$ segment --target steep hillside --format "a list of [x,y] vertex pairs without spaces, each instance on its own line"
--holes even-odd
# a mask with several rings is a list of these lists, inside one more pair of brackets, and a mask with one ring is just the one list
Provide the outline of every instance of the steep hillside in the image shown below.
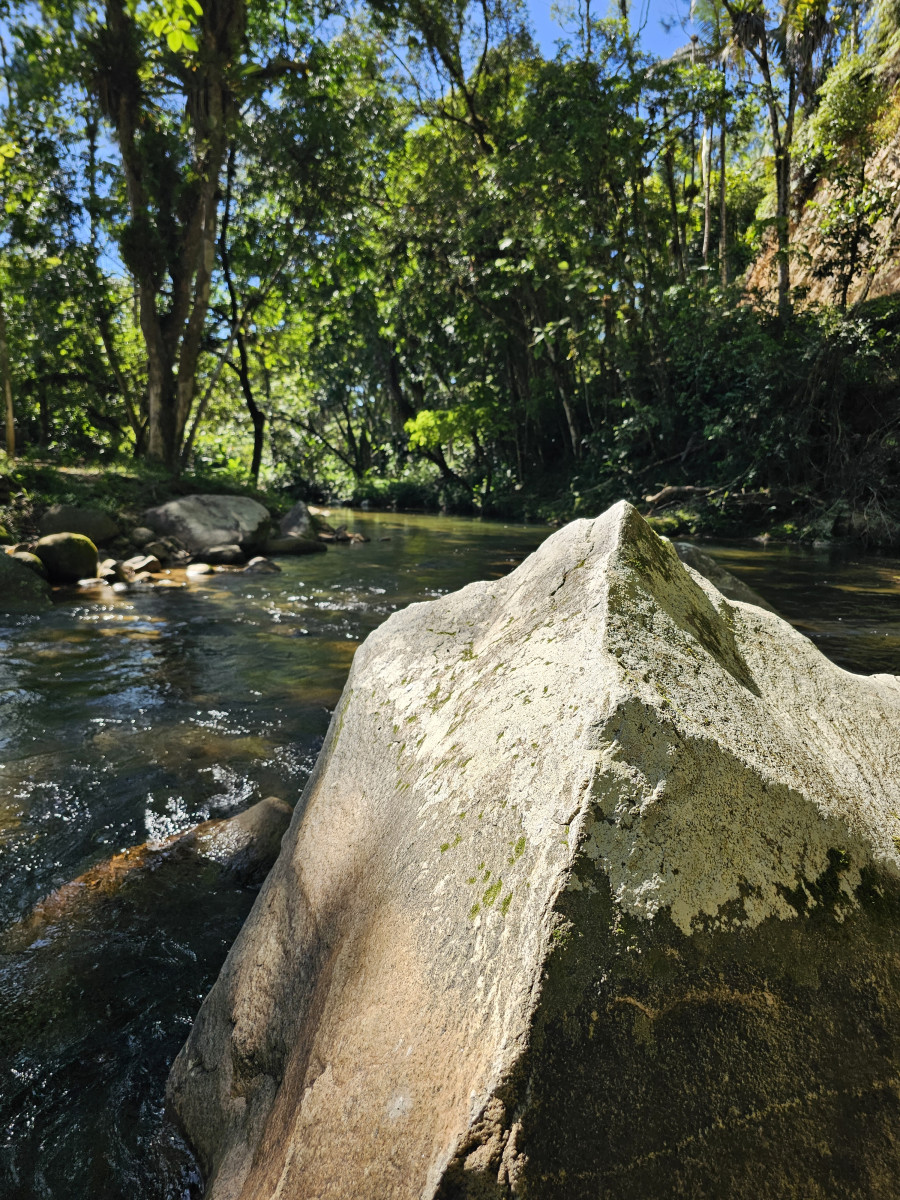
[[[860,257],[866,266],[854,273],[847,294],[848,305],[900,292],[900,131],[899,127],[873,155],[866,169],[866,183],[879,185],[887,201],[885,215],[875,223],[872,236],[861,238]],[[840,303],[841,283],[838,270],[829,265],[829,253],[822,231],[823,216],[838,199],[837,187],[830,179],[820,178],[805,201],[791,231],[791,283],[798,300],[822,304]],[[746,279],[748,289],[776,301],[775,239],[772,235],[763,252],[749,269]]]

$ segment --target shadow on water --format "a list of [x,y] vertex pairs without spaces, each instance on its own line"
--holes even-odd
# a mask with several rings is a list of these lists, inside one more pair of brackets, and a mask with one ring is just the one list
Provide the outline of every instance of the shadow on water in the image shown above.
[[[254,892],[209,870],[150,875],[143,883],[48,921],[24,942],[10,933],[41,898],[124,847],[162,838],[211,817],[228,816],[270,793],[294,802],[309,774],[357,644],[396,608],[459,588],[474,579],[502,577],[547,536],[547,530],[414,515],[354,514],[353,525],[372,539],[367,544],[332,547],[326,555],[281,560],[281,575],[217,574],[179,588],[66,595],[49,614],[0,626],[0,1164],[0,1194],[7,1200],[137,1197],[166,1200],[198,1194],[199,1176],[187,1150],[163,1123],[163,1091],[168,1068],[254,899]],[[712,548],[730,569],[741,575],[842,665],[863,671],[900,669],[900,564],[891,560],[731,546]]]

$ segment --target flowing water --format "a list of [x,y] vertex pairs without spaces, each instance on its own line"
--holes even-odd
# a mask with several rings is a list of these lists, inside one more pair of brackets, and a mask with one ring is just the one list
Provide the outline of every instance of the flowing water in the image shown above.
[[[167,1070],[253,901],[254,892],[207,873],[165,875],[132,900],[83,906],[69,919],[47,920],[24,937],[11,936],[38,900],[124,847],[164,837],[210,817],[226,816],[271,793],[294,802],[308,777],[357,644],[394,609],[509,571],[548,534],[548,530],[415,515],[355,514],[352,523],[370,542],[329,548],[328,554],[282,560],[280,575],[215,574],[172,588],[61,594],[52,612],[0,624],[0,918],[0,1059],[0,1193],[6,1200],[140,1198],[167,1200],[199,1194],[199,1177],[191,1156],[162,1118]],[[710,548],[838,663],[851,670],[900,672],[900,561],[782,548],[722,546]]]

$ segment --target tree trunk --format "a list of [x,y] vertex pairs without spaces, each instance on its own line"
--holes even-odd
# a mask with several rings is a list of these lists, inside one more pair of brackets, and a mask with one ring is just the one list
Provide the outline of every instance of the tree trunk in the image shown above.
[[[229,76],[246,27],[244,0],[207,0],[200,21],[200,50],[184,78],[184,123],[191,131],[190,177],[174,160],[166,165],[180,175],[178,205],[165,172],[147,158],[147,128],[153,125],[153,112],[141,75],[142,59],[134,25],[124,0],[107,0],[105,33],[97,75],[101,101],[114,126],[121,156],[130,218],[130,251],[124,255],[135,280],[148,365],[148,456],[178,471],[196,387],[196,377],[208,309],[215,256],[218,184],[227,146],[227,128],[234,109]],[[158,236],[164,224],[166,236]]]
[[266,417],[262,409],[257,405],[251,384],[245,338],[243,332],[239,330],[237,337],[239,360],[239,374],[243,396],[250,416],[253,428],[253,447],[250,472],[254,485],[258,484],[263,452]]
[[723,105],[723,111],[721,120],[719,153],[720,163],[719,196],[720,219],[719,254],[720,276],[722,288],[727,287],[729,275],[728,270],[727,215],[726,169],[726,118]]
[[674,150],[670,144],[666,149],[664,156],[665,175],[672,222],[672,255],[681,282],[685,282],[685,265],[680,234],[680,230],[675,183],[674,160]]
[[778,314],[783,321],[789,318],[791,311],[790,284],[790,224],[790,184],[791,158],[789,149],[783,144],[775,160],[777,196],[776,225],[778,246],[777,255],[777,274]]
[[702,252],[702,259],[704,267],[708,267],[711,238],[712,190],[711,170],[712,166],[712,128],[710,123],[705,123],[702,136],[701,147],[701,169],[704,199],[704,218]]
[[237,293],[233,279],[228,241],[235,169],[236,153],[234,142],[228,148],[225,201],[219,242],[220,258],[229,297],[232,328],[235,332],[239,361],[237,370],[244,399],[253,427],[253,447],[250,471],[254,484],[258,483],[264,444],[264,435],[266,420],[265,414],[256,403],[251,381],[246,340],[240,317]]
[[16,454],[16,446],[12,383],[7,336],[7,329],[4,303],[2,293],[0,293],[0,380],[3,386],[5,410],[6,452],[8,459],[14,459]]
[[797,86],[793,76],[789,79],[787,103],[782,126],[779,113],[779,95],[773,84],[769,63],[767,41],[763,40],[760,50],[755,56],[763,74],[774,150],[776,189],[777,276],[778,313],[783,323],[791,316],[790,271],[789,253],[790,247],[791,155],[793,127],[797,98]]

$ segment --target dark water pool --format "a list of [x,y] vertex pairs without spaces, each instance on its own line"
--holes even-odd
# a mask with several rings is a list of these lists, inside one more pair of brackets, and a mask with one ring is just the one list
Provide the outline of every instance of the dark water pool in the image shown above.
[[[325,555],[282,561],[279,576],[217,574],[180,588],[69,594],[49,613],[0,626],[0,932],[0,1033],[0,1194],[4,1199],[137,1197],[161,1200],[197,1195],[199,1180],[191,1156],[161,1118],[167,1070],[253,901],[254,892],[199,871],[140,891],[140,903],[127,896],[80,910],[75,918],[50,921],[24,939],[14,934],[36,901],[124,847],[165,836],[212,816],[226,816],[269,794],[295,801],[312,766],[357,644],[394,609],[509,570],[548,535],[548,530],[424,516],[353,514],[352,524],[372,539],[363,545],[334,546]],[[900,561],[795,549],[707,546],[841,664],[851,670],[900,672]]]

